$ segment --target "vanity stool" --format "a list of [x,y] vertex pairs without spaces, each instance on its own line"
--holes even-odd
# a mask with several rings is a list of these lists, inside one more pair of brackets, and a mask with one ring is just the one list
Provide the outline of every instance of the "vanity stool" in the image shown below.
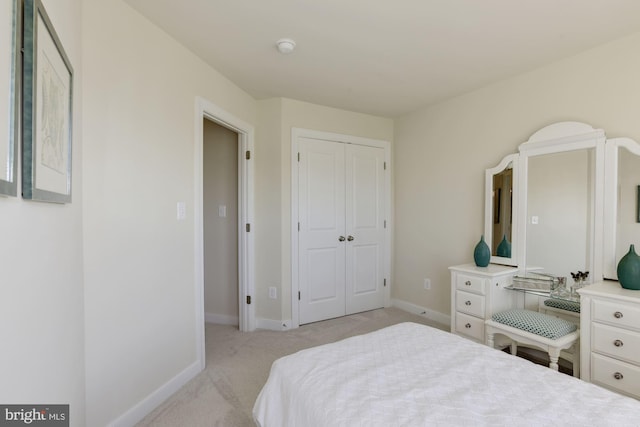
[[573,377],[579,377],[579,352],[578,348],[579,332],[577,325],[566,320],[542,313],[523,309],[512,309],[495,314],[485,321],[486,343],[490,347],[494,348],[494,334],[501,334],[511,339],[511,355],[517,355],[517,342],[541,349],[549,354],[550,362],[549,367],[557,371],[560,351],[573,348],[575,356],[573,361]]

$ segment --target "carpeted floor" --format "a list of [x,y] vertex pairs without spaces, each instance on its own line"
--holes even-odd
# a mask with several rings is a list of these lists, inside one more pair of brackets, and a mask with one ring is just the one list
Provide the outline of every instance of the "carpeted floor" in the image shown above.
[[140,422],[137,426],[169,427],[180,426],[199,427],[235,427],[254,426],[252,415],[253,404],[268,376],[271,365],[277,358],[300,350],[372,331],[394,324],[407,321],[425,324],[449,331],[449,326],[437,324],[423,317],[394,308],[386,308],[306,325],[294,330],[282,332],[260,330],[248,333],[239,332],[236,326],[206,324],[206,369]]

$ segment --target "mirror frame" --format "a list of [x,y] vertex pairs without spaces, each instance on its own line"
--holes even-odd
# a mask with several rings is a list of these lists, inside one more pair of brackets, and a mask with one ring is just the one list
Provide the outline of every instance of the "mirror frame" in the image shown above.
[[491,249],[492,248],[493,226],[493,219],[494,215],[493,208],[493,176],[505,170],[510,163],[512,163],[512,206],[511,253],[511,257],[502,257],[491,254],[490,263],[514,266],[518,265],[517,261],[518,219],[518,215],[517,211],[518,207],[519,182],[518,175],[518,153],[506,155],[498,165],[492,168],[486,169],[485,174],[485,218],[484,233],[485,241]]
[[605,148],[604,204],[608,208],[604,210],[604,252],[603,257],[604,261],[603,270],[603,274],[606,279],[618,280],[617,272],[616,242],[617,238],[618,194],[619,152],[621,148],[627,149],[630,153],[640,157],[640,145],[635,140],[628,138],[622,137],[607,140]]
[[517,259],[519,268],[526,270],[527,210],[528,162],[530,157],[548,154],[572,151],[584,149],[594,149],[593,202],[591,208],[593,209],[590,248],[588,263],[593,281],[602,280],[603,276],[602,264],[603,254],[603,227],[597,224],[603,224],[604,207],[603,196],[604,191],[605,145],[606,138],[603,129],[595,129],[588,124],[577,122],[559,122],[542,128],[531,136],[528,141],[519,146],[519,189],[518,224],[517,234],[518,238]]

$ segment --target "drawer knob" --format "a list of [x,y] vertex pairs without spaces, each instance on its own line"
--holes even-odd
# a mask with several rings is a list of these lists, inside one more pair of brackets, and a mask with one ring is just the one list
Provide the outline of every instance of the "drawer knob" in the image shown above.
[[466,300],[465,305],[470,306],[471,305],[471,301],[467,301]]
[[618,319],[622,318],[623,316],[624,315],[620,312],[618,311],[614,313],[614,317]]
[[470,327],[471,329],[471,324],[470,323],[466,323],[465,326],[465,328],[469,329]]
[[620,380],[623,379],[623,374],[619,372],[615,372],[613,375],[616,380]]
[[617,347],[621,347],[623,346],[623,342],[620,340],[618,339],[614,341],[614,345]]
[[467,280],[465,283],[466,286],[471,286],[471,281]]

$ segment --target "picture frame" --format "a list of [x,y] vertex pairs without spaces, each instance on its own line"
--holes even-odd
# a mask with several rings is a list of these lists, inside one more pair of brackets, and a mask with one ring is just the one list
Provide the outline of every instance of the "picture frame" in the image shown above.
[[0,99],[3,103],[0,108],[0,195],[17,196],[19,123],[21,61],[19,43],[21,37],[22,17],[20,0],[4,1],[0,6],[0,55],[8,60],[9,67],[0,68]]
[[23,89],[22,128],[22,195],[24,199],[58,203],[71,203],[72,168],[72,129],[73,69],[54,28],[40,0],[24,0],[22,85]]

